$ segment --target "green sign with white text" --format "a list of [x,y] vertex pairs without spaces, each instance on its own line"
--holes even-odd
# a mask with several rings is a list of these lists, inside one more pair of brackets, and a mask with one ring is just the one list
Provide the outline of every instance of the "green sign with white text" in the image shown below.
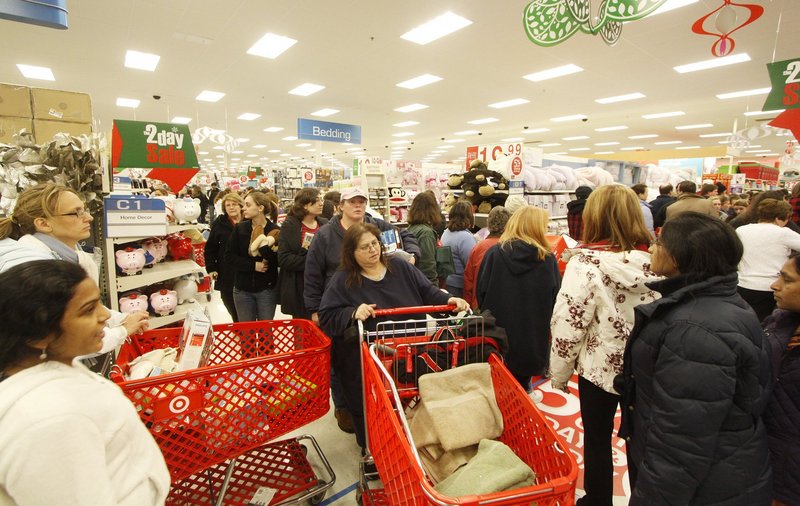
[[772,86],[772,89],[766,100],[762,109],[766,111],[785,109],[800,108],[800,57],[788,60],[767,64],[769,74]]
[[114,120],[112,134],[112,168],[199,168],[197,157],[188,126],[176,124],[120,120]]

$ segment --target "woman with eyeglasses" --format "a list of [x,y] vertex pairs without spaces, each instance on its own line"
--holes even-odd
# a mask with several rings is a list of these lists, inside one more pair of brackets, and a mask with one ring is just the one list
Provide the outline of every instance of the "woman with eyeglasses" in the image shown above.
[[[364,418],[361,394],[361,375],[359,351],[357,339],[344,341],[345,330],[357,320],[363,321],[368,330],[374,330],[377,323],[388,318],[376,316],[375,309],[450,304],[466,311],[469,307],[465,300],[453,296],[432,284],[419,269],[402,259],[384,255],[378,227],[371,224],[357,223],[350,226],[345,233],[342,245],[340,268],[332,277],[323,295],[319,310],[320,323],[323,330],[332,340],[332,365],[342,383],[347,407],[352,415],[359,447],[365,448]],[[424,320],[424,314],[415,316]],[[403,319],[416,317],[412,315]]]
[[278,242],[278,263],[280,268],[279,297],[282,312],[291,315],[295,318],[311,319],[311,312],[307,310],[303,299],[304,289],[304,274],[307,254],[315,236],[322,226],[329,221],[321,216],[323,208],[323,200],[318,189],[312,188],[303,188],[296,193],[292,207],[281,227],[281,232]]
[[[13,239],[17,241],[17,246],[36,251],[38,255],[48,255],[51,259],[63,260],[80,265],[95,283],[99,283],[99,272],[92,256],[81,249],[79,243],[90,236],[92,217],[79,195],[67,187],[53,183],[43,183],[27,189],[19,194],[13,213],[11,217],[0,220],[0,239]],[[148,312],[142,311],[127,314],[111,310],[111,318],[107,321],[102,348],[97,354],[109,352],[120,346],[128,335],[142,332],[148,328]],[[35,256],[21,261],[36,260]]]

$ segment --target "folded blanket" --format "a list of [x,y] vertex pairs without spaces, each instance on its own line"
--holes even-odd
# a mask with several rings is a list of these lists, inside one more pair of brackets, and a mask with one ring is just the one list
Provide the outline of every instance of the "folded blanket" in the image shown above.
[[504,444],[498,441],[480,440],[477,454],[464,466],[434,487],[437,491],[449,497],[486,494],[516,489],[534,484],[536,479],[535,473]]
[[460,468],[466,465],[476,454],[478,450],[478,445],[462,448],[448,452],[444,452],[440,445],[429,445],[418,450],[419,455],[424,470],[434,485],[444,480],[450,476]]
[[[430,418],[430,422],[439,443],[445,451],[449,451],[478,444],[482,439],[496,439],[503,433],[502,416],[496,402],[489,363],[477,363],[462,366],[438,373],[422,375],[419,379],[419,389],[420,397]],[[415,445],[421,445],[415,438]]]

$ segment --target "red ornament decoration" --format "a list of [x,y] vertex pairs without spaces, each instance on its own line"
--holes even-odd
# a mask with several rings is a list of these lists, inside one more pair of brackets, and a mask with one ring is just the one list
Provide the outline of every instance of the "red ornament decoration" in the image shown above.
[[[711,51],[714,56],[721,57],[732,53],[736,43],[729,35],[757,20],[764,12],[764,8],[756,4],[737,3],[731,0],[722,0],[722,4],[718,8],[697,20],[692,26],[692,31],[700,35],[709,35],[719,38],[712,46]],[[737,25],[739,14],[736,8],[742,8],[748,12],[748,18],[741,24]],[[708,31],[704,26],[706,22],[716,14],[713,27],[716,31]]]

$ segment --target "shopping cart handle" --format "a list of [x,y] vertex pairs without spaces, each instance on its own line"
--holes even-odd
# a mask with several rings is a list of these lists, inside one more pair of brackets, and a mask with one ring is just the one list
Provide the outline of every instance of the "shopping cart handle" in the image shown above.
[[455,305],[439,305],[437,306],[417,306],[396,308],[378,309],[375,310],[375,316],[381,316],[402,315],[409,314],[453,312],[458,307]]

